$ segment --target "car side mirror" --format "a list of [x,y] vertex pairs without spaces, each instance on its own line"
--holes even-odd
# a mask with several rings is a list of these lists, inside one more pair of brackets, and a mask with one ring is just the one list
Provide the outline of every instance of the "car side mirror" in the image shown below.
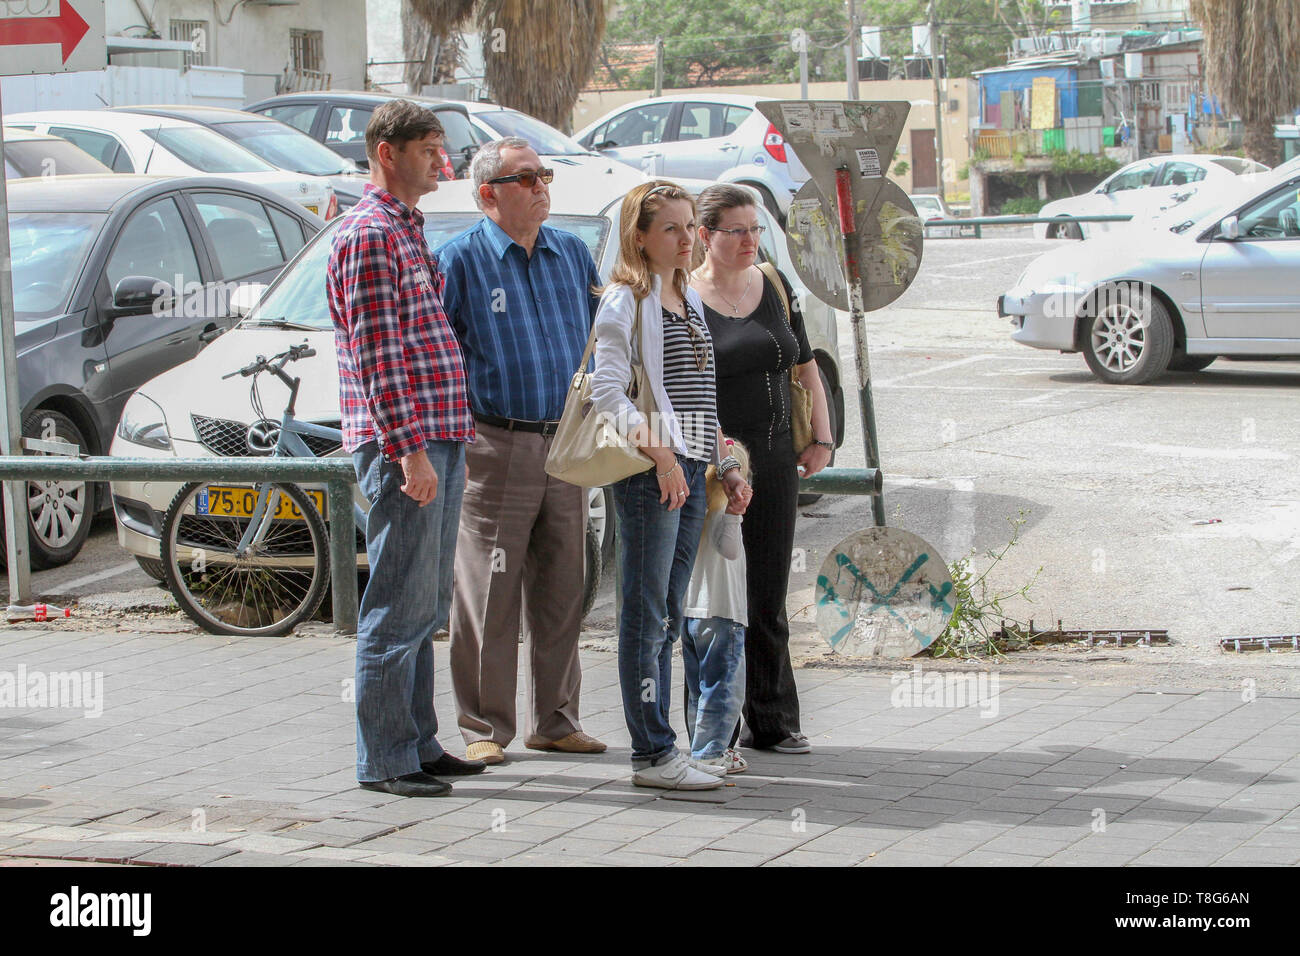
[[592,148],[598,152],[603,150],[617,147],[618,144],[612,140],[605,140],[596,144]]
[[1220,222],[1218,237],[1229,240],[1235,240],[1240,237],[1239,221],[1236,215],[1227,217]]
[[229,302],[229,310],[232,316],[241,318],[248,315],[259,301],[268,286],[262,283],[243,283],[238,286],[231,295]]
[[130,275],[120,279],[114,289],[113,302],[113,311],[119,315],[134,315],[168,310],[173,307],[176,296],[174,288],[165,281],[146,276]]

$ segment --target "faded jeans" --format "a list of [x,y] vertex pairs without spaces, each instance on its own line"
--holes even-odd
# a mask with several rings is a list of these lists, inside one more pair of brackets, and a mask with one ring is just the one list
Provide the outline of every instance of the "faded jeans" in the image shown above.
[[438,726],[433,704],[434,666],[432,635],[447,623],[451,597],[453,562],[465,478],[464,445],[460,442],[430,442],[425,449],[439,479],[435,500],[422,507],[400,490],[404,480],[400,464],[385,460],[373,441],[363,445],[352,455],[361,491],[371,503],[366,529],[370,576],[360,602],[356,652],[355,693],[357,712],[357,779],[362,782],[384,780],[421,771],[421,763],[436,761],[444,752],[436,737]]
[[741,715],[745,692],[745,626],[720,616],[703,619],[687,617],[685,621],[682,649],[685,674],[687,727],[691,735],[692,757],[699,759],[719,758],[728,748]]
[[704,461],[678,456],[690,494],[681,508],[670,512],[659,500],[659,487],[654,468],[611,485],[617,514],[622,603],[619,625],[618,666],[625,717],[631,738],[633,769],[641,770],[676,756],[676,736],[669,722],[672,644],[681,635],[683,603],[700,541],[706,509]]

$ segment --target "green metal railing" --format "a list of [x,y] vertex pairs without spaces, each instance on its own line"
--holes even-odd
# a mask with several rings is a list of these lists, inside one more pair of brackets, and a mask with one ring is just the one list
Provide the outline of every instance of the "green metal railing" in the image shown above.
[[130,480],[145,481],[174,481],[215,480],[254,483],[263,481],[323,483],[327,488],[333,618],[336,629],[344,635],[355,635],[358,609],[355,530],[352,487],[357,478],[350,458],[241,458],[149,459],[108,457],[62,458],[55,456],[0,456],[0,480],[40,481],[45,480],[106,481]]
[[1127,222],[1132,220],[1132,215],[1107,214],[1105,215],[1040,217],[1032,216],[996,216],[927,220],[923,222],[924,227],[941,226],[975,226],[974,237],[980,239],[982,226],[990,225],[1018,225],[1044,223],[1111,222]]

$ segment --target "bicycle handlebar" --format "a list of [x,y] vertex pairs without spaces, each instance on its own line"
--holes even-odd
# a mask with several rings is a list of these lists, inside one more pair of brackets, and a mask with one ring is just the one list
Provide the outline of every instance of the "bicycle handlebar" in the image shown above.
[[305,342],[300,345],[290,346],[288,350],[268,358],[259,355],[254,362],[242,368],[222,376],[223,380],[237,376],[249,377],[264,371],[280,372],[288,362],[315,356],[318,352]]

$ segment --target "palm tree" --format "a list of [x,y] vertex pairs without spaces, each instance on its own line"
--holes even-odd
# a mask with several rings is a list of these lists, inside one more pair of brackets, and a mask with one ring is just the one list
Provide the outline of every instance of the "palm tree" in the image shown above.
[[1221,96],[1227,106],[1243,120],[1245,153],[1251,158],[1273,167],[1280,158],[1280,146],[1272,128],[1277,119],[1300,104],[1300,0],[1191,0],[1191,13],[1204,31],[1203,53],[1207,87]]
[[572,111],[583,85],[590,79],[606,23],[606,0],[405,0],[403,11],[405,57],[410,61],[406,76],[408,84],[422,84],[433,74],[431,50],[448,46],[473,14],[483,41],[487,85],[498,103],[523,111],[561,129],[569,129]]

